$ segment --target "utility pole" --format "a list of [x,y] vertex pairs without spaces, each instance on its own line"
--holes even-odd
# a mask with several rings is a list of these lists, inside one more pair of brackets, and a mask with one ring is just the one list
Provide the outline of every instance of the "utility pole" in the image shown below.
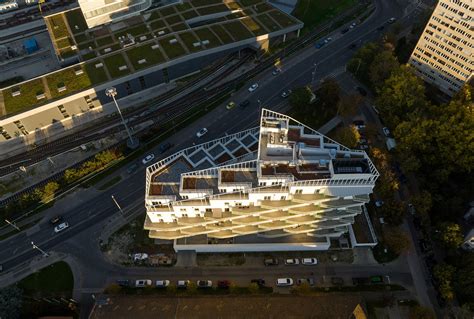
[[5,218],[5,222],[16,229],[16,230],[20,231],[20,228],[17,226],[16,225],[13,221],[13,223],[6,219]]
[[121,213],[124,214],[124,213],[121,207],[118,203],[113,195],[111,195],[111,197],[114,202],[118,208]]
[[111,87],[107,89],[106,89],[105,93],[107,96],[112,98],[119,114],[121,118],[122,122],[125,127],[129,140],[127,143],[127,146],[132,149],[134,149],[139,146],[137,145],[139,144],[137,139],[133,138],[129,129],[124,119],[121,111],[115,98],[117,94],[116,88],[115,87]]
[[43,255],[43,257],[47,257],[50,255],[47,253],[39,247],[36,245],[35,245],[33,241],[31,241],[32,247],[32,248],[37,250],[41,252]]

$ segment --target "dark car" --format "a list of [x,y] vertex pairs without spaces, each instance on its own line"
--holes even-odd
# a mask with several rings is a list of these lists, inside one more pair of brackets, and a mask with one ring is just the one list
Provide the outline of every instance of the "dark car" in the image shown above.
[[355,277],[357,278],[352,278],[353,285],[365,285],[369,284],[369,278],[367,277]]
[[251,283],[255,283],[259,286],[265,286],[265,280],[263,279],[253,279],[252,278]]
[[128,174],[132,174],[133,173],[137,170],[139,166],[136,163],[131,165],[126,169],[128,170],[126,170]]
[[377,28],[378,31],[382,31],[384,29],[384,25],[382,25],[378,27]]
[[349,49],[355,49],[357,46],[357,44],[353,43],[349,46]]
[[119,286],[124,287],[129,287],[130,285],[130,281],[128,280],[117,280],[116,282]]
[[58,215],[59,216],[56,216],[50,219],[50,223],[54,225],[55,224],[56,224],[62,220],[62,217]]
[[315,48],[319,49],[323,47],[326,43],[324,40],[321,41],[315,44]]
[[364,88],[357,86],[356,89],[359,93],[359,94],[363,96],[367,96],[367,92]]
[[167,143],[162,144],[159,149],[160,149],[160,153],[164,153],[165,152],[174,146],[172,143],[167,142]]
[[344,34],[348,32],[349,30],[349,28],[344,28],[346,29],[341,30],[341,34]]
[[217,287],[222,289],[226,289],[230,287],[230,281],[228,280],[219,280],[217,283]]
[[267,258],[264,260],[264,264],[265,266],[278,265],[278,260],[275,258]]
[[238,105],[243,108],[247,107],[250,103],[250,102],[249,100],[245,100],[243,101]]

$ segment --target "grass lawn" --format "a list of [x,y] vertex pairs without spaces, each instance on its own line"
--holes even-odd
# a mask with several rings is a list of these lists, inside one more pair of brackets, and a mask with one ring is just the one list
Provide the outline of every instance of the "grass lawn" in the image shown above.
[[220,0],[193,0],[192,3],[193,6],[195,7],[199,7],[211,5],[216,4],[220,4],[223,2]]
[[259,0],[240,0],[237,2],[240,2],[243,6],[247,7],[248,6],[254,5],[259,3],[263,1]]
[[233,21],[228,23],[222,24],[222,28],[223,26],[228,32],[228,33],[232,35],[236,41],[239,41],[250,38],[252,38],[255,36],[239,21]]
[[73,33],[75,34],[83,32],[87,30],[88,28],[81,10],[79,9],[75,10],[67,11],[65,14],[67,20],[70,28]]
[[280,29],[279,25],[272,20],[267,14],[261,14],[256,17],[257,21],[258,21],[266,27],[269,31],[270,32],[272,32]]
[[[160,63],[165,62],[165,58],[164,57],[159,49],[152,49],[153,44],[146,44],[148,45],[138,46],[126,51],[126,53],[135,70],[138,70],[146,68],[152,65]],[[137,62],[143,59],[146,59],[146,63],[140,64]]]
[[127,66],[125,59],[121,53],[117,53],[119,54],[112,55],[105,58],[104,59],[104,64],[106,65],[110,75],[113,78],[115,78],[126,75],[130,73],[130,71],[128,68],[124,70],[119,70],[119,67],[123,66]]
[[136,37],[149,31],[146,25],[144,24],[142,24],[135,27],[126,29],[123,30],[115,33],[115,37],[118,39],[119,37],[124,36],[127,34],[131,34],[132,36]]
[[213,6],[198,8],[197,10],[200,15],[206,15],[223,12],[230,11],[229,7],[224,4],[221,4]]
[[43,296],[54,295],[56,296],[61,295],[67,297],[71,297],[74,283],[73,275],[71,270],[67,263],[63,262],[58,262],[47,267],[21,280],[17,285],[24,290],[25,294],[32,296]]
[[57,39],[65,37],[67,37],[69,34],[66,24],[63,18],[62,14],[59,14],[48,17],[47,20],[51,28],[54,38]]
[[[51,94],[53,98],[69,94],[75,91],[81,90],[90,86],[92,83],[87,73],[83,68],[83,74],[77,75],[75,74],[75,70],[80,68],[78,67],[71,67],[73,68],[64,69],[63,71],[52,74],[46,77]],[[66,90],[59,92],[58,87],[66,86]]]
[[162,16],[169,16],[177,13],[174,7],[175,6],[168,6],[170,7],[165,7],[159,10]]
[[285,14],[279,11],[274,10],[267,13],[271,18],[272,18],[279,24],[283,27],[287,27],[295,24],[297,22]]
[[213,25],[209,27],[220,39],[224,44],[232,43],[234,41],[232,38],[221,25]]
[[83,61],[89,60],[94,58],[98,56],[97,55],[94,51],[90,52],[89,52],[81,56]]
[[84,34],[77,34],[79,35],[74,35],[74,38],[77,44],[78,43],[87,42],[90,38]]
[[183,18],[187,20],[198,16],[198,14],[193,10],[189,10],[191,11],[187,11],[183,13],[182,14]]
[[85,70],[88,76],[92,83],[92,84],[96,85],[104,82],[108,80],[108,78],[104,68],[105,68],[105,66],[98,68],[94,66],[102,61],[96,60],[96,61],[89,63],[85,64]]
[[180,12],[185,11],[191,9],[192,9],[192,5],[189,3],[181,3],[183,4],[179,4],[174,7]]
[[327,20],[333,17],[342,11],[356,4],[356,0],[299,0],[293,14],[295,17],[304,22],[304,28],[310,30],[316,26],[323,21]]
[[40,93],[44,93],[44,87],[40,78],[35,80],[29,81],[24,83],[19,86],[20,90],[20,95],[14,97],[11,95],[12,91],[12,88],[8,89],[2,91],[4,99],[5,106],[7,114],[18,112],[33,106],[41,101],[45,101],[47,99],[37,100],[36,96]]
[[209,40],[209,44],[206,45],[206,48],[210,48],[218,46],[222,44],[219,40],[217,36],[208,28],[201,28],[203,29],[199,29],[195,30],[195,34],[200,38],[201,41]]
[[241,21],[247,26],[247,27],[255,36],[259,36],[267,33],[264,27],[260,25],[257,21],[249,17],[247,17],[240,20]]
[[170,45],[169,41],[176,38],[173,36],[168,36],[158,41],[164,50],[169,59],[173,59],[180,56],[184,55],[186,52],[185,50],[179,42],[171,44]]
[[171,28],[173,32],[177,32],[188,29],[187,25],[184,23],[178,23],[180,24],[176,24],[173,26]]
[[254,9],[257,13],[260,13],[268,11],[273,9],[274,7],[270,5],[267,3],[262,3],[255,6]]
[[166,25],[163,20],[158,20],[151,22],[150,25],[153,30],[162,29],[166,27]]
[[57,49],[67,48],[74,44],[73,43],[72,39],[69,37],[65,38],[63,38],[57,41],[56,42],[56,46],[59,48]]
[[182,22],[182,17],[181,19],[180,15],[172,15],[174,16],[167,17],[165,18],[166,22],[170,25],[178,24],[178,23]]
[[202,46],[195,47],[194,48],[193,43],[200,42],[198,38],[191,32],[182,32],[184,33],[180,33],[179,36],[190,52],[196,52],[202,49]]
[[113,40],[112,36],[108,36],[104,37],[96,39],[97,46],[100,47],[101,47],[114,43],[114,38]]
[[93,42],[95,41],[90,41],[88,42],[82,43],[78,45],[78,46],[80,50],[87,49],[90,47],[93,49],[97,48],[96,47],[95,43]]

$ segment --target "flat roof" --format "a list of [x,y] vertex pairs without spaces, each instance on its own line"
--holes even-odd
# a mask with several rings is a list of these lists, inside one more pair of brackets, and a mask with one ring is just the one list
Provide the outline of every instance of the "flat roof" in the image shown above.
[[69,67],[1,90],[6,113],[0,116],[16,113],[112,80],[172,61],[184,56],[201,52],[226,45],[243,45],[245,40],[255,39],[260,36],[284,30],[288,32],[303,27],[302,22],[277,9],[263,0],[239,0],[235,2],[224,2],[220,0],[195,0],[145,11],[138,15],[106,25],[89,29],[79,8],[44,17],[56,53],[60,60],[76,59],[81,62]]

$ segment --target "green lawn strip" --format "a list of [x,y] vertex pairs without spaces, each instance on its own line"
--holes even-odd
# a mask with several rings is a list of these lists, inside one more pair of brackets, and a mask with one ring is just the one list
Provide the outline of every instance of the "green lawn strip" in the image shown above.
[[192,3],[193,6],[196,7],[209,6],[207,5],[219,4],[223,2],[220,0],[193,0]]
[[190,31],[188,32],[183,32],[178,35],[181,39],[190,52],[196,52],[200,50],[202,50],[202,46],[200,45],[196,47],[193,46],[193,43],[200,43],[199,39],[191,32]]
[[[109,46],[106,47],[100,50],[102,54],[109,54],[115,51],[121,50],[122,49],[121,45],[117,43],[118,44],[116,44]],[[110,49],[106,51],[106,49]]]
[[219,4],[217,5],[205,7],[199,8],[198,7],[197,12],[201,15],[206,15],[218,13],[222,12],[226,12],[230,11],[229,7],[224,4]]
[[[126,51],[126,53],[135,70],[143,69],[159,63],[165,62],[165,59],[158,47],[156,50],[151,48],[155,43],[135,47]],[[137,62],[143,59],[147,61],[141,64]]]
[[120,175],[119,175],[112,178],[108,181],[101,185],[98,189],[102,191],[105,190],[119,182],[122,179]]
[[[3,94],[5,107],[7,114],[9,114],[21,111],[43,101],[46,101],[46,98],[39,100],[36,97],[37,95],[45,92],[45,90],[41,79],[36,79],[24,83],[18,86],[13,87],[2,91]],[[12,92],[16,91],[15,88],[20,88],[20,95],[16,96],[12,96]]]
[[70,45],[74,45],[74,43],[70,37],[66,37],[68,38],[63,38],[57,41],[56,40],[56,45],[58,49],[66,48],[72,46]]
[[105,65],[96,69],[95,65],[101,63],[101,61],[100,60],[96,60],[96,61],[85,64],[85,71],[87,74],[92,83],[92,84],[96,85],[104,82],[108,80],[108,78],[104,68],[105,68]]
[[267,12],[267,14],[272,18],[279,24],[283,27],[288,27],[293,25],[297,22],[285,14],[279,11],[275,10]]
[[89,41],[91,39],[85,34],[76,34],[78,35],[74,35],[75,42],[79,44],[80,43]]
[[53,35],[55,39],[59,39],[65,37],[67,37],[69,34],[67,27],[62,15],[60,14],[56,14],[58,15],[49,16],[47,19],[48,22],[52,31]]
[[96,47],[95,43],[93,42],[95,41],[88,41],[90,42],[86,42],[78,44],[79,49],[81,50],[88,49],[90,46],[93,49],[97,48]]
[[169,43],[170,39],[171,40],[176,38],[173,36],[168,36],[158,41],[164,50],[169,59],[173,59],[183,55],[187,53],[186,52],[185,50],[182,46],[179,41],[175,43]]
[[158,20],[154,21],[150,23],[150,27],[154,30],[161,29],[165,28],[166,26],[165,22],[162,20]]
[[210,48],[218,46],[222,44],[222,43],[214,33],[208,28],[202,28],[200,29],[196,29],[194,32],[200,39],[202,41],[208,40],[210,43],[205,45],[206,48]]
[[106,65],[110,75],[113,78],[117,78],[126,75],[130,73],[130,71],[128,68],[124,70],[119,70],[119,67],[123,66],[127,66],[127,64],[124,57],[123,57],[121,53],[117,53],[119,54],[112,55],[104,58],[104,64]]
[[180,24],[173,25],[171,28],[173,32],[177,32],[188,29],[188,26],[184,23],[178,23]]
[[83,61],[90,60],[98,56],[97,55],[94,51],[92,51],[90,52],[85,54],[81,56]]
[[238,21],[231,21],[231,22],[220,25],[225,28],[228,32],[230,34],[234,37],[236,41],[239,41],[250,38],[253,38],[254,36],[243,24],[242,22]]
[[34,273],[18,282],[18,286],[23,289],[25,294],[32,296],[40,296],[44,297],[54,295],[60,295],[71,298],[74,284],[73,274],[67,263],[61,261],[44,268],[35,273]]
[[262,13],[273,9],[275,8],[267,3],[260,3],[254,7],[254,10],[258,13]]
[[180,15],[172,15],[174,16],[167,17],[166,16],[165,21],[170,25],[178,24],[178,23],[182,22],[182,17],[181,19]]
[[147,28],[146,24],[142,24],[135,27],[130,28],[119,31],[115,33],[115,36],[117,39],[128,34],[132,35],[132,36],[136,37],[142,34],[149,32],[148,28]]
[[261,14],[257,16],[256,17],[255,19],[265,26],[269,32],[273,32],[280,29],[279,25],[275,22],[266,14]]
[[159,10],[162,16],[164,17],[172,15],[177,13],[174,7],[175,6],[168,6],[170,7],[166,7],[162,8]]
[[226,44],[234,42],[234,41],[232,38],[221,25],[211,25],[209,28],[217,35],[224,44]]
[[135,38],[135,40],[138,44],[139,43],[143,42],[148,41],[153,38],[153,34],[151,33],[145,33],[147,34],[143,34]]
[[251,8],[247,8],[243,10],[244,15],[247,16],[251,16],[255,14],[255,13]]
[[187,20],[198,16],[198,15],[195,10],[192,10],[188,11],[182,13],[183,18]]
[[248,17],[241,19],[240,21],[245,24],[250,31],[256,36],[259,36],[267,33],[264,27],[258,22],[252,18]]
[[304,29],[312,29],[323,21],[327,20],[337,15],[337,14],[355,4],[356,4],[356,0],[299,0],[293,14],[295,17],[304,22]]
[[85,20],[81,10],[77,9],[78,10],[73,10],[65,12],[66,19],[72,32],[75,34],[83,32],[87,30],[88,28]]
[[106,46],[114,43],[115,42],[112,36],[107,36],[100,38],[96,39],[97,46],[100,47]]
[[192,5],[189,3],[181,3],[183,4],[179,4],[175,5],[175,9],[176,9],[180,12],[185,11],[191,9],[192,9]]
[[[76,91],[84,89],[92,85],[91,81],[87,73],[82,67],[78,66],[66,69],[59,72],[54,73],[46,77],[51,94],[53,98],[69,94]],[[76,70],[84,72],[82,74],[76,75]],[[66,90],[59,92],[59,88],[66,87]]]

